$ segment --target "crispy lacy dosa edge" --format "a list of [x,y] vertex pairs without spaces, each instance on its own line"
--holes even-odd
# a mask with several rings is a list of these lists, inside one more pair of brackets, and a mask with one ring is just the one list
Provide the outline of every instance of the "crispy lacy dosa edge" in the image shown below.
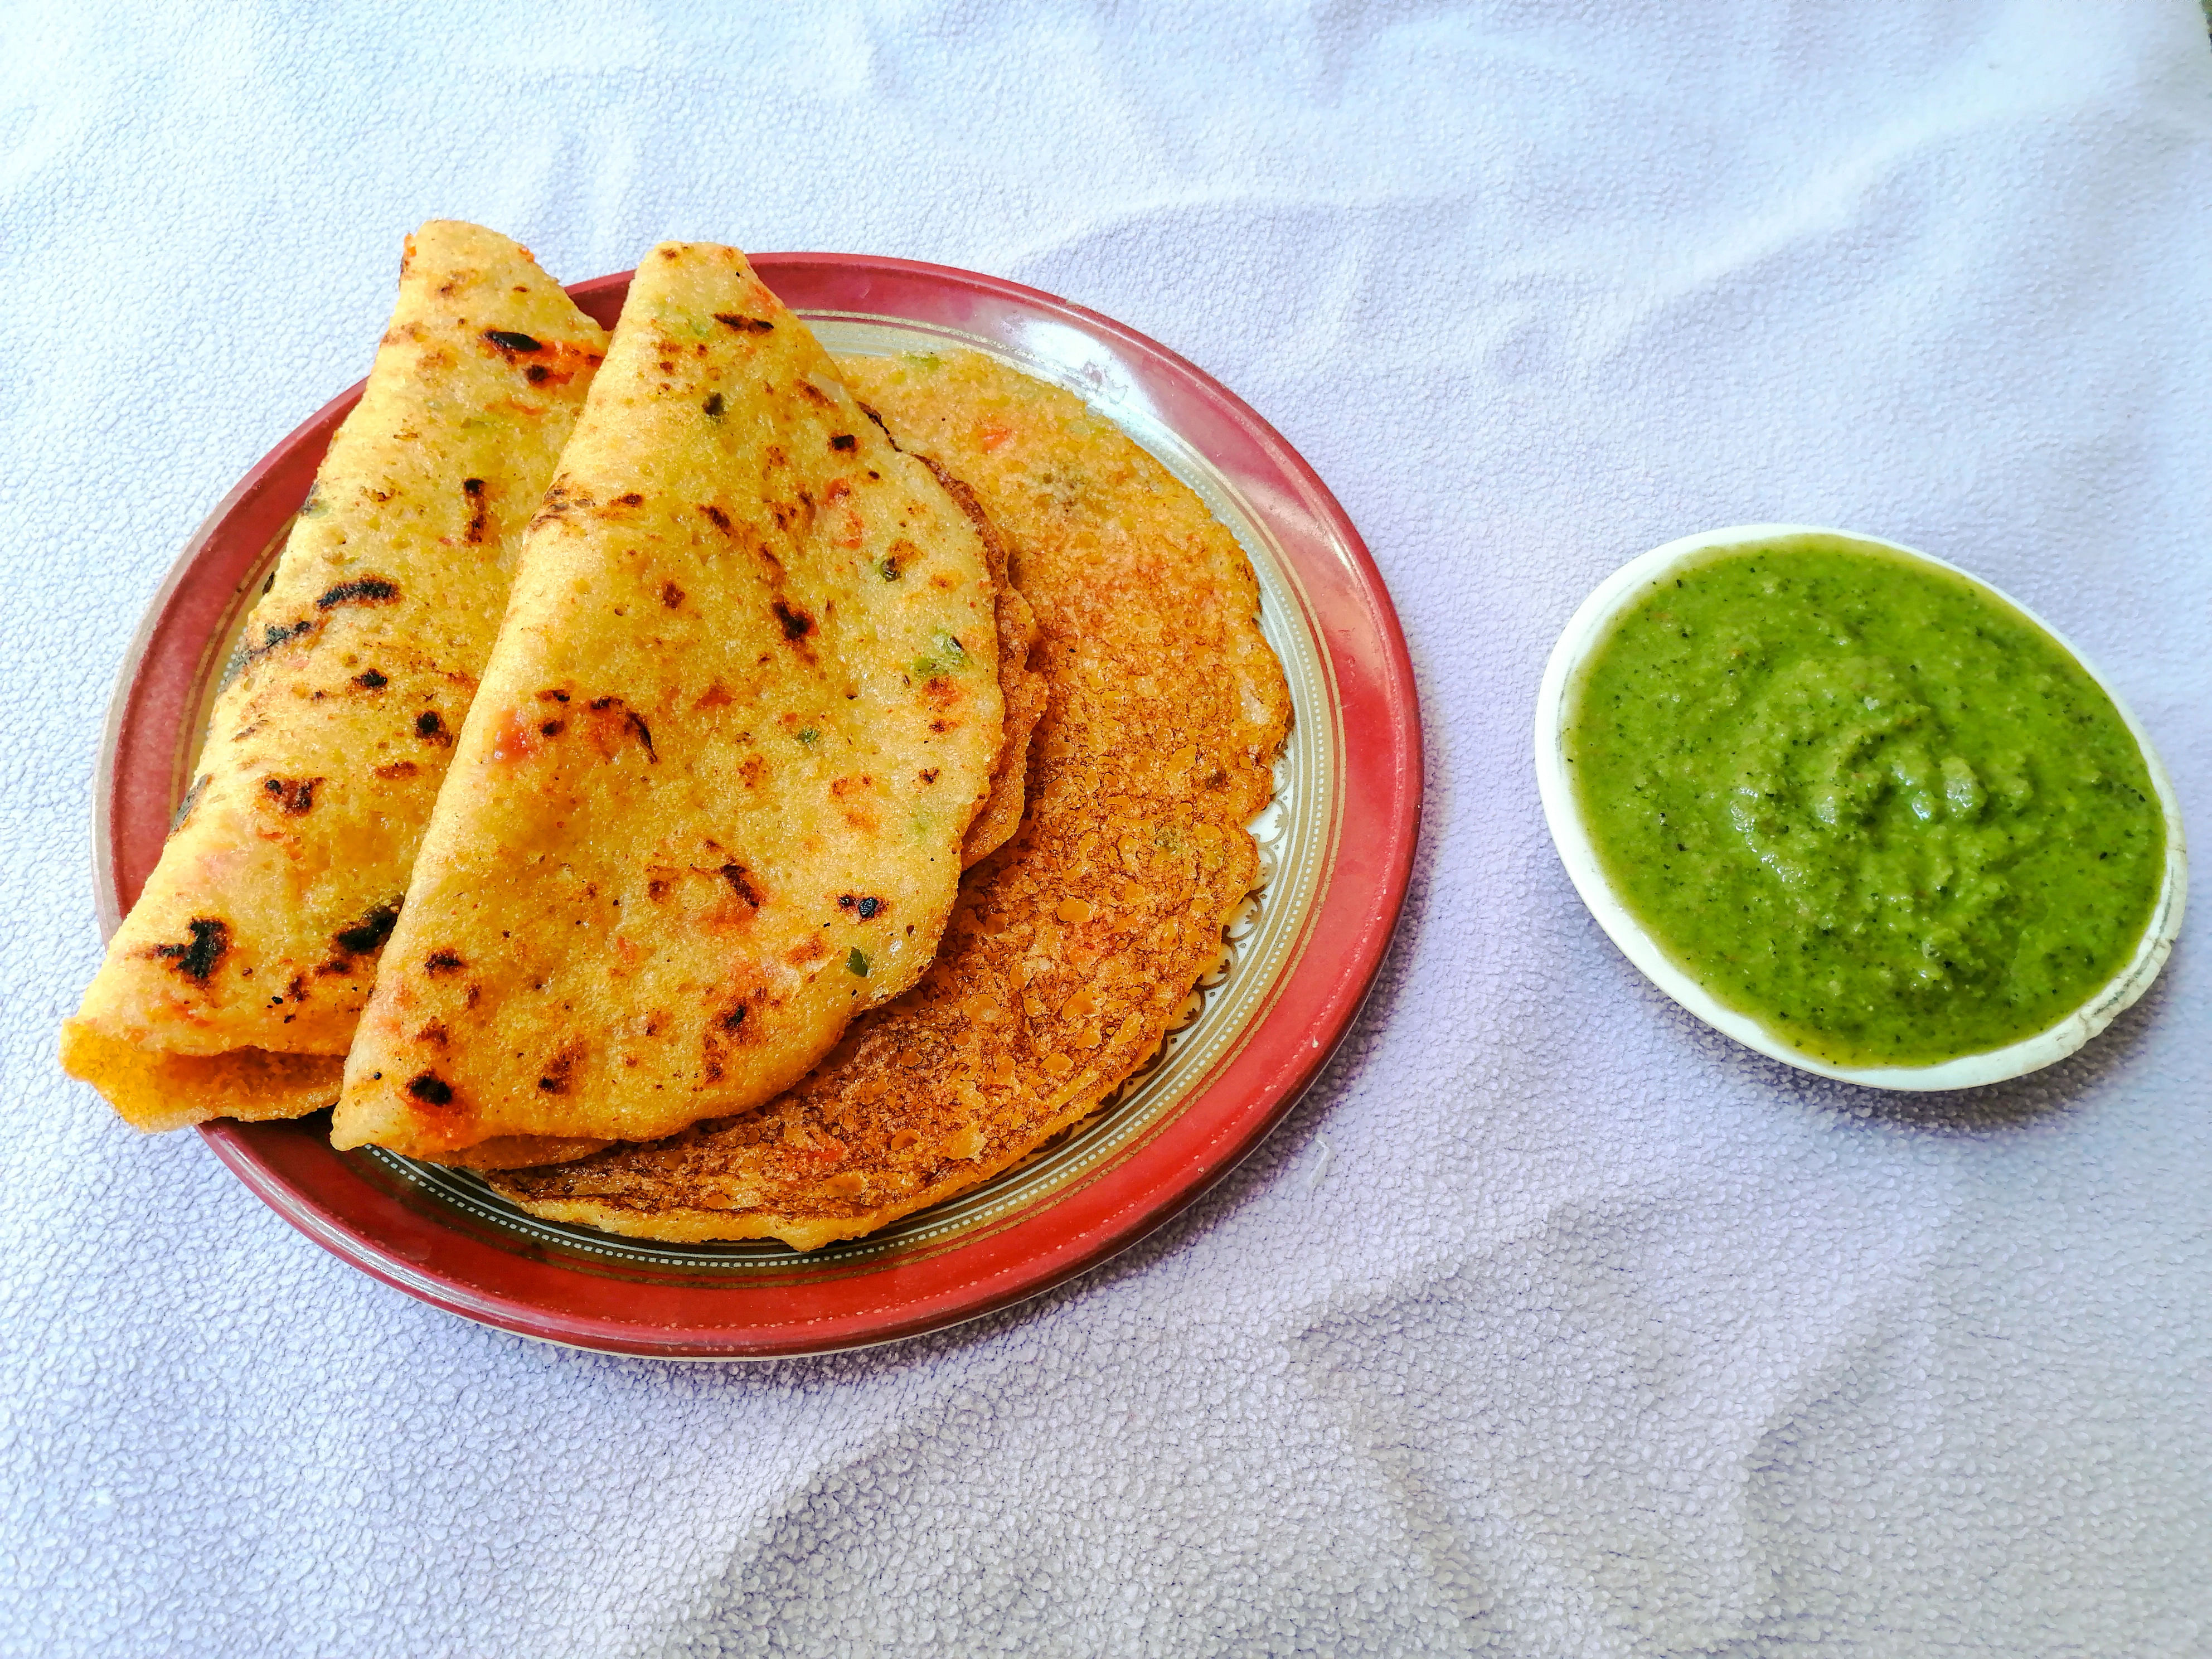
[[[1000,681],[1005,711],[1003,744],[992,777],[989,794],[969,829],[963,848],[963,866],[973,866],[1012,837],[1024,811],[1028,750],[1031,734],[1044,709],[1048,691],[1043,676],[1028,665],[1038,635],[1034,611],[1011,580],[1009,549],[972,489],[926,454],[921,458],[975,526],[983,542],[995,589],[994,614],[1000,654]],[[871,409],[870,418],[882,423]]]
[[827,354],[732,248],[664,243],[639,266],[605,364],[524,550],[506,622],[456,752],[347,1071],[332,1140],[438,1159],[508,1137],[645,1139],[770,1099],[815,1065],[854,1017],[910,987],[933,955],[957,889],[963,839],[990,791],[1004,728],[993,574],[978,532],[926,465],[894,448],[837,379]]
[[931,457],[971,487],[1012,550],[1012,579],[1035,611],[1048,705],[1030,742],[1027,816],[1013,839],[969,872],[935,963],[915,991],[859,1023],[823,1066],[767,1106],[652,1145],[617,1145],[574,1163],[490,1176],[495,1188],[532,1214],[626,1235],[681,1242],[775,1237],[801,1250],[862,1234],[984,1182],[1089,1115],[1158,1047],[1195,981],[1220,958],[1223,926],[1246,898],[1259,864],[1246,824],[1267,800],[1291,708],[1284,673],[1257,627],[1258,585],[1244,553],[1192,492],[1131,440],[1073,397],[972,353],[846,364],[854,388],[908,450]]
[[395,308],[360,402],[338,428],[269,584],[249,617],[179,820],[61,1042],[61,1061],[141,1128],[169,1128],[211,1118],[298,1116],[337,1100],[339,1073],[458,730],[503,611],[515,546],[549,480],[607,339],[517,243],[473,224],[437,220],[408,238]]

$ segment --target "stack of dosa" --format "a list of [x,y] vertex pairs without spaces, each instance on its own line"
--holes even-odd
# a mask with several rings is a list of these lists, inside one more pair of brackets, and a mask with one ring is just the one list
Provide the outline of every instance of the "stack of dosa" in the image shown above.
[[606,345],[606,337],[514,242],[473,225],[434,221],[409,239],[396,307],[361,401],[339,428],[265,592],[253,610],[177,827],[63,1039],[62,1060],[141,1129],[161,1130],[216,1116],[262,1119],[297,1115],[329,1103],[471,696],[499,627],[521,530],[537,507]]
[[1091,1112],[1157,1048],[1256,871],[1246,821],[1265,802],[1290,712],[1281,668],[1259,633],[1250,564],[1191,490],[1079,400],[973,354],[833,362],[732,248],[670,243],[647,256],[611,343],[510,242],[475,227],[435,222],[410,240],[398,306],[362,404],[340,429],[218,702],[201,769],[161,862],[64,1038],[64,1060],[140,1127],[299,1115],[340,1097],[332,1139],[486,1168],[503,1192],[541,1215],[672,1240],[776,1237],[802,1249],[860,1233],[988,1178]]
[[1288,688],[1256,623],[1257,585],[1246,556],[1194,495],[1129,439],[1072,397],[974,355],[843,362],[844,377],[900,444],[965,479],[1012,548],[1013,579],[1036,612],[1049,702],[1031,749],[1028,817],[1012,841],[971,872],[934,963],[915,990],[861,1021],[825,1063],[776,1100],[654,1145],[612,1146],[576,1162],[493,1176],[498,1189],[539,1216],[673,1241],[776,1237],[802,1249],[861,1233],[985,1180],[1088,1113],[1155,1050],[1195,979],[1219,957],[1222,926],[1249,890],[1258,860],[1245,823],[1270,796],[1270,768],[1289,726]]
[[927,466],[896,451],[846,390],[818,343],[731,248],[667,243],[642,262],[601,371],[523,551],[506,620],[431,823],[346,1074],[333,1139],[488,1167],[576,1155],[606,1139],[644,1140],[760,1104],[812,1068],[856,1015],[905,991],[929,964],[951,907],[967,840],[1003,749],[997,590],[983,538]]

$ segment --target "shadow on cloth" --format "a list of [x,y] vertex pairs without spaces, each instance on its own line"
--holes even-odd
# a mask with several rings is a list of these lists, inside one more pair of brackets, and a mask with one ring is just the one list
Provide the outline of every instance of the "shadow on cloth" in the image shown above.
[[1814,1077],[1772,1060],[1761,1060],[1776,1085],[1814,1110],[1850,1115],[1939,1135],[1984,1135],[2033,1124],[2069,1112],[2096,1094],[2109,1078],[2130,1062],[2165,1005],[2172,964],[2144,995],[2077,1053],[2052,1066],[2002,1083],[1973,1088],[1921,1093],[1869,1088]]

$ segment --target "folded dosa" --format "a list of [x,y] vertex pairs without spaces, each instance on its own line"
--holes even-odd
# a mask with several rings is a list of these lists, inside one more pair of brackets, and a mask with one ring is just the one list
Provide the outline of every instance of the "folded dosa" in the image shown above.
[[1043,676],[1028,665],[1037,634],[1033,610],[1010,579],[1010,551],[973,490],[930,457],[921,457],[975,526],[982,540],[995,589],[994,617],[1000,658],[1000,682],[1004,713],[1004,739],[985,802],[970,825],[963,846],[963,864],[972,866],[1008,840],[1018,827],[1024,808],[1028,749],[1032,732],[1042,713],[1047,695]]
[[515,550],[574,422],[607,338],[517,243],[472,224],[433,221],[408,240],[396,306],[362,398],[340,427],[230,668],[181,817],[62,1041],[62,1061],[143,1130],[169,1128],[216,1116],[291,1117],[330,1103],[437,789],[504,608]]
[[910,987],[933,955],[957,889],[963,840],[988,792],[1003,734],[994,583],[979,532],[925,465],[896,450],[847,391],[817,341],[730,247],[665,243],[637,270],[608,355],[521,556],[509,610],[433,817],[347,1072],[332,1142],[495,1164],[537,1138],[643,1139],[766,1101],[815,1065],[856,1015]]
[[933,965],[913,992],[861,1021],[823,1066],[762,1109],[696,1127],[656,1145],[611,1146],[577,1162],[491,1176],[497,1189],[537,1215],[635,1236],[683,1241],[775,1237],[802,1249],[863,1233],[985,1180],[1087,1115],[1154,1051],[1197,977],[1219,959],[1222,927],[1253,884],[1258,852],[1245,826],[1272,793],[1271,765],[1287,732],[1291,705],[1282,669],[1257,626],[1258,585],[1246,556],[1196,495],[1118,429],[1071,396],[971,353],[848,362],[842,373],[904,448],[938,461],[971,486],[1012,549],[1013,579],[1035,610],[1048,702],[1030,747],[1028,816],[1012,841],[970,872]]

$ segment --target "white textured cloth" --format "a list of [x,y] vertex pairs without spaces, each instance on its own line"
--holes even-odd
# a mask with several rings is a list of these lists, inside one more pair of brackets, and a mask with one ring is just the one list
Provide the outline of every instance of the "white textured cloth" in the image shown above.
[[[1830,1087],[1732,1048],[1652,992],[1595,928],[1544,834],[1528,756],[1529,710],[1551,640],[1601,574],[1674,534],[1752,519],[1826,522],[1888,535],[1960,561],[2045,611],[2099,660],[2156,737],[2199,834],[2212,832],[2212,58],[2196,0],[1928,0],[1919,5],[1482,3],[665,5],[18,4],[0,14],[0,867],[8,896],[0,947],[0,1651],[27,1655],[1326,1654],[2185,1656],[2212,1652],[2212,994],[2200,914],[2154,993],[2078,1059],[2011,1087],[1923,1100]],[[208,508],[277,437],[366,368],[406,229],[434,215],[471,217],[522,238],[564,278],[624,268],[664,235],[900,254],[997,272],[1105,310],[1201,363],[1273,420],[1342,497],[1395,592],[1420,678],[1431,752],[1425,838],[1401,934],[1352,1040],[1284,1128],[1206,1202],[1089,1279],[973,1327],[873,1352],[759,1367],[695,1368],[585,1356],[477,1328],[374,1283],[295,1235],[186,1134],[142,1139],[54,1066],[54,1034],[98,958],[86,856],[88,784],[118,654],[168,561]]]

